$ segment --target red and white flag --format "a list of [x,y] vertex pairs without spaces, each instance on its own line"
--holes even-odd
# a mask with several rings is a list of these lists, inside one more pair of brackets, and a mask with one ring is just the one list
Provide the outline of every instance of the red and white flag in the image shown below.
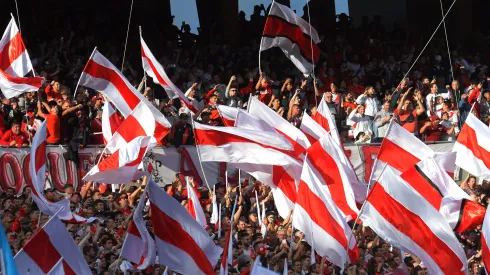
[[289,143],[285,143],[282,138],[266,133],[233,127],[222,127],[210,126],[198,123],[194,123],[196,144],[198,146],[201,157],[201,161],[213,161],[233,163],[244,163],[274,165],[287,165],[295,162],[294,158],[279,151],[292,152],[292,147]]
[[332,137],[336,143],[340,145],[342,144],[340,138],[339,134],[333,115],[332,115],[328,106],[325,100],[323,98],[318,106],[317,111],[312,117],[325,131],[329,132]]
[[[248,109],[248,113],[262,120],[274,128],[278,133],[282,135],[293,145],[294,151],[294,156],[301,156],[311,144],[305,134],[300,130],[291,124],[279,115],[274,111],[264,104],[257,99],[251,97],[249,103]],[[274,5],[278,5],[274,1]]]
[[[303,232],[306,240],[315,250],[320,256],[328,258],[330,262],[343,269],[346,262],[356,262],[359,256],[357,248],[357,243],[347,222],[329,192],[322,183],[325,172],[318,170],[312,165],[312,161],[309,154],[308,154],[303,166],[300,183],[299,182],[297,200],[295,205],[293,219],[293,226]],[[350,242],[347,240],[351,238]]]
[[187,211],[182,205],[158,186],[151,178],[148,183],[148,194],[150,202],[151,216],[151,222],[154,229],[155,240],[160,264],[168,267],[169,269],[182,274],[215,274],[214,268],[222,252],[221,248],[215,245],[213,241],[205,230]]
[[187,190],[187,203],[188,211],[193,218],[200,224],[204,227],[208,226],[207,221],[205,215],[196,192],[198,188],[194,188],[190,182],[189,178],[187,177],[186,176]]
[[121,124],[122,122],[116,110],[115,110],[110,102],[106,101],[104,104],[103,108],[102,117],[102,132],[104,140],[106,144],[110,141],[112,137]]
[[403,179],[426,200],[431,205],[442,214],[452,229],[458,232],[463,232],[467,230],[475,228],[482,223],[485,213],[485,208],[476,202],[472,201],[471,197],[459,187],[449,175],[443,170],[439,166],[433,159],[427,159],[420,162],[410,169],[402,173],[400,176]]
[[146,188],[140,198],[138,205],[133,214],[133,219],[129,225],[127,233],[120,254],[123,258],[135,263],[134,265],[126,261],[121,264],[121,269],[125,272],[143,270],[155,262],[156,254],[155,242],[148,231],[143,216],[144,207],[146,203]]
[[[289,144],[286,146],[293,146],[289,140],[284,135],[279,133],[276,129],[263,120],[243,110],[239,109],[237,113],[235,123],[235,127],[242,129],[252,130],[253,131],[265,133],[275,136],[280,139],[285,143],[283,144]],[[294,156],[294,152],[287,152],[293,154]]]
[[151,142],[156,123],[153,118],[150,110],[145,104],[141,103],[136,106],[133,111],[122,123],[105,148],[113,153],[101,161],[88,172],[82,180],[89,181],[101,182],[109,184],[124,184],[130,182],[139,176],[138,171],[140,165],[148,149],[155,144]]
[[312,72],[315,65],[319,61],[320,55],[320,51],[317,45],[320,41],[318,34],[314,28],[310,24],[300,17],[292,10],[286,6],[273,1],[264,29],[260,46],[260,52],[275,47],[279,47],[303,74],[308,75]]
[[373,180],[376,180],[386,163],[387,164],[396,170],[393,170],[399,174],[400,174],[409,169],[411,169],[419,162],[428,158],[433,158],[438,164],[438,165],[448,173],[452,175],[455,169],[455,157],[454,153],[443,153],[435,152],[424,143],[412,134],[396,123],[392,122],[381,145],[380,149],[377,156],[377,162],[373,170],[374,175],[372,176]]
[[31,238],[17,254],[14,259],[16,263],[19,274],[64,274],[68,275],[75,274],[92,274],[91,270],[86,261],[79,248],[63,224],[57,216],[54,216]]
[[470,113],[467,118],[463,127],[453,147],[453,152],[457,152],[456,165],[476,176],[490,178],[490,128],[471,113]]
[[25,182],[32,188],[32,197],[41,212],[51,216],[57,213],[58,218],[70,223],[89,223],[94,221],[98,218],[91,218],[87,219],[75,214],[70,211],[70,201],[66,199],[53,203],[46,199],[43,194],[45,184],[47,159],[46,148],[47,143],[46,140],[46,119],[38,128],[32,142],[29,164],[29,170],[31,174],[32,180]]
[[27,51],[18,28],[13,17],[12,17],[0,41],[0,89],[6,98],[11,98],[27,92],[37,91],[41,86],[44,80],[42,77],[25,77],[33,68]]
[[22,39],[21,34],[19,30],[13,17],[12,17],[0,41],[0,69],[10,76],[15,77],[23,77],[29,73],[33,68],[29,55]]
[[126,119],[141,101],[150,109],[152,116],[156,122],[156,127],[154,136],[159,143],[170,131],[171,125],[163,114],[140,93],[136,90],[114,65],[95,49],[85,67],[79,79],[79,85],[91,88],[100,92],[110,100]]
[[164,68],[158,61],[152,53],[148,47],[140,34],[143,68],[148,75],[152,78],[154,82],[162,86],[166,90],[167,94],[170,99],[179,98],[182,103],[194,113],[198,113],[198,111],[189,101],[182,91],[175,85],[172,82],[165,72]]
[[442,215],[423,197],[409,184],[405,181],[390,167],[386,167],[379,177],[369,194],[360,217],[363,222],[368,226],[381,238],[404,251],[418,256],[427,268],[430,274],[466,274],[467,268],[467,261],[465,253],[454,233]]
[[[367,196],[367,187],[364,183],[360,182],[348,158],[345,154],[342,146],[337,143],[331,135],[307,114],[304,114],[300,128],[306,135],[312,144],[308,149],[308,153],[318,171],[328,171],[333,168],[335,168],[332,173],[324,174],[323,180],[332,193],[333,199],[348,219],[349,215],[353,219],[357,218],[358,209],[355,202],[362,204]],[[355,201],[353,202],[345,198],[350,198],[353,193]],[[353,210],[356,214],[354,216]],[[338,189],[334,190],[337,186]]]
[[221,117],[225,127],[231,127],[235,126],[235,121],[237,117],[238,113],[240,109],[239,108],[231,107],[224,105],[217,105],[217,109]]
[[482,261],[483,261],[484,267],[486,274],[490,274],[490,210],[487,208],[482,228],[481,241]]

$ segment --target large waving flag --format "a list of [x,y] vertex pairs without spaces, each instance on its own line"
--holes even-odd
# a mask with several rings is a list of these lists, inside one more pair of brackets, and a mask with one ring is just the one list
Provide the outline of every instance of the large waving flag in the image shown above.
[[427,159],[420,162],[412,168],[399,175],[431,205],[442,214],[452,229],[458,232],[463,232],[469,229],[473,229],[482,224],[485,213],[485,208],[471,199],[469,195],[461,189],[447,173],[441,169],[434,159]]
[[55,203],[48,201],[43,194],[45,183],[47,158],[46,149],[47,142],[46,141],[46,119],[37,129],[37,131],[32,142],[29,164],[29,170],[33,181],[25,181],[32,188],[32,197],[41,212],[51,216],[57,213],[59,218],[67,222],[74,223],[88,223],[93,222],[97,218],[91,218],[87,219],[75,214],[70,211],[70,200],[64,199]]
[[481,241],[482,259],[483,261],[486,274],[490,274],[490,212],[487,207],[487,209],[482,228]]
[[203,227],[194,218],[190,216],[186,209],[177,201],[160,188],[151,178],[148,183],[148,194],[150,202],[151,216],[151,222],[154,230],[156,245],[159,257],[159,263],[178,273],[185,274],[215,274],[214,268],[223,250],[216,246]]
[[320,51],[317,45],[320,41],[318,34],[314,28],[310,24],[300,17],[295,14],[295,12],[286,6],[273,1],[264,29],[260,46],[260,52],[273,47],[279,47],[303,74],[308,75],[312,72],[315,65],[319,60],[320,56]]
[[136,90],[114,65],[95,49],[81,74],[78,85],[91,88],[100,92],[110,100],[126,119],[141,101],[151,110],[152,115],[156,122],[156,127],[154,136],[159,143],[170,131],[171,125],[163,114],[140,93]]
[[485,177],[490,178],[490,128],[471,113],[470,113],[467,118],[463,127],[453,148],[453,152],[457,152],[456,165],[462,168],[472,174],[479,177]]
[[27,51],[18,28],[13,17],[12,17],[0,41],[0,90],[2,91],[6,98],[11,98],[27,92],[37,91],[41,86],[44,80],[42,77],[25,77],[33,68]]
[[369,193],[364,209],[359,218],[381,238],[404,251],[418,256],[423,262],[430,274],[464,274],[467,270],[467,261],[465,253],[452,230],[442,215],[423,197],[411,186],[401,178],[390,167],[386,167]]
[[0,229],[0,268],[1,274],[13,275],[17,275],[18,273],[17,269],[16,264],[13,257],[12,252],[9,241],[5,233],[3,226],[1,226]]
[[148,75],[152,78],[154,82],[162,86],[166,91],[170,99],[179,98],[183,104],[193,112],[198,114],[198,111],[189,101],[182,91],[175,85],[172,82],[165,72],[164,68],[158,61],[152,53],[148,47],[140,34],[143,68]]
[[131,181],[138,177],[138,173],[139,167],[148,149],[155,145],[151,142],[156,123],[149,108],[142,102],[134,108],[133,112],[124,120],[105,148],[113,153],[108,157],[100,162],[89,171],[82,180],[87,181],[103,182],[109,184],[123,184]]
[[121,265],[121,269],[124,271],[137,271],[146,269],[149,265],[154,263],[156,257],[155,242],[147,229],[143,214],[144,207],[146,203],[146,187],[145,190],[142,194],[137,207],[134,212],[133,219],[129,225],[125,240],[121,249],[120,256],[136,264],[134,266],[125,260]]
[[[305,240],[314,247],[315,251],[322,257],[326,257],[333,263],[343,269],[346,262],[355,262],[359,256],[357,248],[357,243],[347,222],[329,193],[322,184],[322,180],[324,172],[316,169],[311,163],[310,155],[308,155],[304,163],[300,182],[298,188],[298,195],[294,210],[293,221],[293,226],[301,231],[305,234]],[[350,242],[347,240],[351,238]]]
[[106,101],[104,104],[103,108],[102,117],[102,132],[105,144],[106,143],[107,144],[111,139],[120,125],[121,125],[122,121],[110,102]]
[[81,274],[90,274],[92,273],[84,257],[74,240],[58,217],[54,216],[27,242],[14,258],[17,265],[18,270],[20,274],[58,274],[62,275]]

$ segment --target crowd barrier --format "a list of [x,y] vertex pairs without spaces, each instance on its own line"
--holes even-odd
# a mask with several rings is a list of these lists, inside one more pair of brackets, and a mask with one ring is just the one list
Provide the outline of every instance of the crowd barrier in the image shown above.
[[[177,173],[194,177],[200,184],[204,184],[204,176],[211,185],[225,178],[226,170],[230,181],[236,181],[238,177],[238,171],[226,163],[208,162],[202,163],[205,175],[203,174],[195,146],[183,146],[180,151],[172,147],[155,147],[144,157],[148,168],[157,184],[164,185],[170,183],[174,180]],[[84,176],[97,162],[103,150],[103,147],[92,146],[79,151],[79,167],[72,161],[64,159],[65,148],[61,146],[48,146],[47,151],[48,168],[47,173],[47,180],[57,189],[61,191],[66,183],[80,188]],[[27,181],[32,180],[29,171],[30,148],[8,148],[2,147],[0,151],[0,187],[4,190],[9,187],[13,187],[17,192],[21,192]],[[344,144],[345,150],[359,178],[368,181],[380,144],[359,145],[355,144]],[[431,149],[437,152],[451,152],[454,143],[449,142],[427,144]],[[458,171],[455,171],[455,178],[459,175]],[[241,173],[242,179],[245,177],[245,173]]]

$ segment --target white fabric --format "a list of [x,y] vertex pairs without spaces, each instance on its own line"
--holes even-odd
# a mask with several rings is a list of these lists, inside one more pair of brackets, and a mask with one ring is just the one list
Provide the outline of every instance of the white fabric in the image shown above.
[[102,121],[102,132],[104,140],[107,142],[111,140],[113,135],[112,130],[111,120],[110,119],[112,115],[117,115],[116,111],[114,109],[111,104],[107,101],[104,104],[103,109],[101,121]]
[[217,109],[219,112],[223,119],[231,122],[232,121],[234,122],[237,118],[238,113],[240,110],[239,108],[231,107],[224,105],[217,105]]
[[278,3],[279,2],[273,2],[269,14],[275,16],[282,18],[286,21],[298,26],[302,31],[304,33],[312,37],[314,43],[316,44],[320,43],[320,39],[318,34],[315,29],[311,27],[309,23],[302,18],[298,16],[295,12],[286,6]]
[[334,140],[337,144],[341,145],[341,142],[338,130],[335,122],[334,117],[331,113],[325,100],[324,101],[323,97],[317,109],[317,113],[319,114],[328,121],[330,134]]
[[[487,208],[485,216],[483,223],[482,230],[482,247],[486,245],[486,249],[484,250],[488,251],[490,247],[490,204]],[[490,266],[484,266],[486,274],[489,274],[490,270]],[[487,257],[490,256],[490,255],[483,255],[484,257],[487,256]],[[483,237],[485,241],[484,243],[483,241]]]
[[[6,98],[12,98],[20,95],[27,92],[37,91],[42,84],[42,81],[36,82],[39,84],[32,85],[27,82],[30,79],[22,77],[16,78],[20,83],[13,82],[8,79],[5,72],[0,71],[0,89]],[[43,78],[38,78],[36,79],[40,80]]]
[[[185,208],[177,201],[165,192],[151,179],[148,181],[148,193],[150,204],[158,208],[172,219],[181,224],[183,230],[187,232],[192,237],[195,242],[202,250],[213,267],[215,266],[221,254],[222,249],[216,246],[203,227],[193,218],[189,214]],[[173,271],[184,274],[202,274],[202,272],[191,257],[186,253],[170,244],[163,241],[156,237],[156,245],[159,256],[160,264],[168,267]]]

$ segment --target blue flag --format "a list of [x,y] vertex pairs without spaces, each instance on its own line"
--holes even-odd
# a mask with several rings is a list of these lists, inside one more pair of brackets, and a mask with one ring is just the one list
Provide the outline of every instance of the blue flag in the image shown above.
[[0,225],[0,266],[2,273],[2,274],[11,275],[18,275],[17,269],[12,253],[9,242],[7,238],[4,230],[2,225]]

